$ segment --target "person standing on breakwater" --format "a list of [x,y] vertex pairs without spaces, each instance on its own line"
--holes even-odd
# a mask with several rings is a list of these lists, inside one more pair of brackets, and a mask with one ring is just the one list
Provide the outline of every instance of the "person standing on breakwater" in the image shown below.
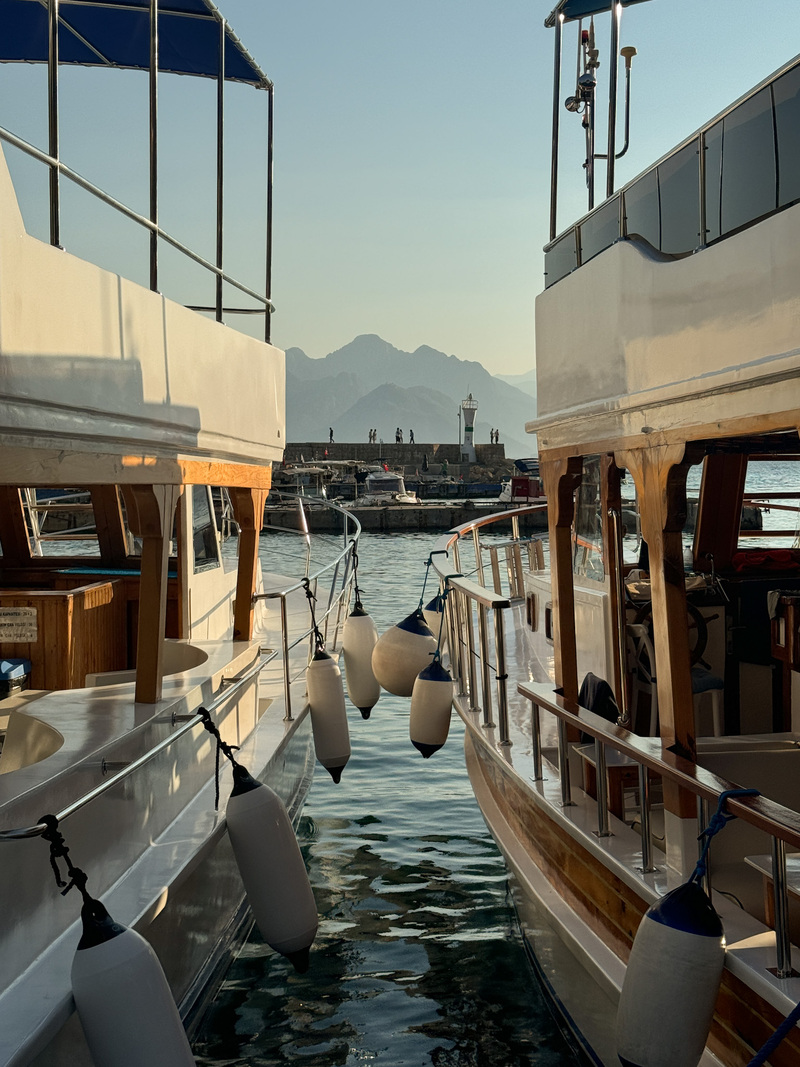
[[411,445],[415,444],[414,433],[413,429],[409,429],[409,444]]
[[334,432],[332,427],[329,427],[329,443],[334,443]]

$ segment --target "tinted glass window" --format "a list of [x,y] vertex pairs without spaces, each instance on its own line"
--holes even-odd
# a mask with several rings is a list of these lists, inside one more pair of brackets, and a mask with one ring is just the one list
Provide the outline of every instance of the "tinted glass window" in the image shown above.
[[778,205],[783,206],[800,198],[800,67],[796,67],[775,82],[773,88],[778,150]]
[[192,535],[194,558],[194,568],[195,572],[219,565],[216,525],[211,503],[210,493],[207,486],[195,485],[192,489]]
[[705,139],[706,187],[706,241],[710,242],[718,238],[721,232],[721,190],[722,168],[722,139],[723,125],[720,121],[706,132]]
[[607,248],[619,238],[619,197],[615,197],[595,211],[580,227],[581,263],[584,263]]
[[657,250],[660,246],[660,224],[659,201],[657,172],[654,170],[647,173],[627,190],[624,195],[625,229],[626,236],[637,236],[645,240]]
[[572,230],[555,243],[545,254],[545,281],[546,287],[552,285],[577,267],[576,231]]
[[670,254],[689,253],[700,245],[699,199],[699,160],[697,143],[693,142],[672,156],[658,167],[661,213],[661,251]]
[[773,122],[770,88],[766,88],[738,107],[724,119],[722,174],[722,234],[727,233],[776,209],[776,169]]

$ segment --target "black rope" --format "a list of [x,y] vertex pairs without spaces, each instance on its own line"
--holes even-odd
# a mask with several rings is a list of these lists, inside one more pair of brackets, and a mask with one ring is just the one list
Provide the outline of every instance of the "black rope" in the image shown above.
[[316,598],[315,594],[311,592],[310,581],[308,578],[303,578],[302,583],[305,588],[305,593],[309,603],[309,607],[311,615],[312,629],[314,636],[315,652],[324,652],[324,640],[322,635],[316,622],[314,607],[314,602]]
[[220,785],[220,753],[224,754],[235,769],[240,766],[233,755],[233,751],[238,751],[239,747],[230,745],[223,740],[216,725],[207,709],[201,706],[198,712],[204,727],[216,740],[215,767],[215,811],[219,809]]
[[352,538],[351,545],[354,579],[353,579],[355,599],[355,610],[363,610],[363,605],[361,599],[361,591],[358,582],[358,555],[356,547],[356,540]]
[[[41,836],[50,843],[50,863],[57,886],[64,897],[72,888],[77,888],[82,897],[85,904],[90,905],[97,903],[86,890],[87,876],[84,871],[74,865],[69,856],[69,849],[66,845],[64,838],[58,829],[58,820],[52,813],[39,818],[38,822],[45,824],[47,828]],[[60,859],[64,863],[69,880],[63,879],[59,865]]]

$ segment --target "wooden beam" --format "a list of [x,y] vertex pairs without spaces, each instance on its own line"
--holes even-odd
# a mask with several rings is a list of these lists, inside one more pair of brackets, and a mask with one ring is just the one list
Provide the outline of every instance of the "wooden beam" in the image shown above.
[[686,478],[690,462],[685,445],[656,445],[652,447],[616,454],[617,463],[631,471],[638,493],[643,537],[648,546],[651,590],[651,604],[658,690],[660,731],[663,743],[686,758],[695,760],[696,750],[682,538],[686,517]]
[[743,454],[714,453],[705,457],[699,498],[693,556],[695,569],[710,572],[713,565],[716,570],[728,568],[737,549],[747,465],[747,456]]
[[552,606],[554,627],[555,675],[556,684],[567,698],[576,701],[579,689],[575,630],[571,527],[574,515],[574,493],[581,481],[582,460],[579,456],[566,459],[551,459],[543,455],[540,459],[540,470],[548,503],[549,542],[552,583]]
[[254,610],[252,598],[256,588],[260,531],[263,525],[264,507],[267,496],[267,490],[234,488],[230,492],[235,519],[239,526],[239,540],[237,585],[234,612],[234,640],[252,640]]
[[115,485],[93,486],[90,490],[101,560],[109,566],[123,566],[128,557],[128,547],[118,489]]
[[22,490],[16,487],[0,485],[0,542],[3,554],[2,561],[4,566],[18,566],[28,564],[32,558],[30,543],[23,507]]
[[154,703],[161,699],[163,675],[163,645],[165,633],[167,598],[167,576],[173,518],[180,488],[175,486],[137,486],[130,486],[128,493],[136,506],[128,511],[129,524],[135,535],[142,539],[141,566],[137,636],[136,689],[135,698],[137,702]]

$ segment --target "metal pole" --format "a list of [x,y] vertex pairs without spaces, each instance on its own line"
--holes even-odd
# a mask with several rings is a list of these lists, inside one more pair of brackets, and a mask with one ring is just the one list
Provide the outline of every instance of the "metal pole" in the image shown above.
[[[216,207],[216,267],[222,271],[223,261],[223,227],[224,205],[223,187],[224,183],[224,104],[226,21],[220,18],[219,29],[217,90],[217,135],[216,170],[217,184]],[[221,276],[217,274],[215,289],[216,293],[215,300],[216,322],[222,322],[223,314],[223,284]]]
[[614,2],[611,9],[611,32],[609,50],[610,73],[609,88],[607,176],[606,196],[610,197],[614,193],[615,177],[616,121],[618,78],[618,66],[619,32],[622,10],[621,4]]
[[640,801],[640,818],[642,845],[642,873],[649,873],[656,870],[653,860],[653,851],[651,831],[650,806],[651,802],[650,795],[650,786],[648,770],[644,765],[640,764],[638,768]]
[[705,132],[701,132],[698,142],[699,158],[699,172],[700,220],[699,247],[702,248],[706,246],[708,229],[707,225],[706,186],[707,175],[706,174],[706,137]]
[[59,104],[58,79],[59,51],[59,0],[48,0],[48,118],[49,154],[56,162],[51,166],[49,178],[50,194],[50,241],[51,245],[60,247],[60,194],[58,161],[59,157],[59,120],[58,116]]
[[475,643],[473,625],[473,619],[472,600],[465,596],[464,603],[466,618],[467,643],[468,667],[470,705],[470,711],[475,712],[480,709],[476,702],[477,682],[475,660]]
[[598,837],[605,837],[612,836],[609,826],[608,799],[607,792],[608,786],[605,747],[599,738],[595,738],[596,793],[597,797],[598,825]]
[[531,728],[532,754],[534,769],[533,780],[538,781],[543,780],[542,767],[541,735],[540,730],[540,711],[539,706],[533,702],[531,704]]
[[449,633],[448,642],[450,665],[454,678],[458,683],[458,695],[465,695],[464,681],[460,653],[460,640],[461,636],[459,631],[458,614],[456,603],[457,595],[452,588],[446,602],[449,617],[448,622],[448,629]]
[[489,659],[489,650],[487,616],[487,608],[479,603],[478,608],[479,638],[481,651],[482,692],[483,708],[483,727],[490,728],[496,726],[492,719],[491,674]]
[[[266,227],[266,299],[271,302],[272,272],[273,213],[273,167],[274,163],[273,150],[274,124],[274,86],[270,85],[268,91],[268,133],[267,156],[267,192]],[[266,343],[271,343],[271,309],[268,303],[265,315],[265,339]]]
[[787,978],[792,976],[792,969],[789,924],[788,917],[788,893],[786,873],[786,846],[783,840],[773,836],[772,847],[773,886],[777,959],[776,977]]
[[508,713],[507,678],[505,648],[505,631],[503,614],[503,608],[493,608],[495,631],[495,643],[496,669],[498,693],[498,710],[500,745],[511,746]]
[[[709,809],[708,802],[698,795],[697,800],[697,806],[698,828],[701,832],[708,826],[709,818]],[[711,897],[711,879],[708,861],[706,865],[706,870],[701,883],[703,888],[709,897]],[[702,837],[698,837],[698,856],[702,854],[704,845],[704,841]]]
[[291,706],[289,651],[288,618],[285,595],[281,594],[280,599],[281,623],[283,651],[284,679],[284,684],[286,713],[284,717],[284,721],[293,721]]
[[[149,81],[149,152],[150,220],[157,228],[159,219],[158,204],[158,6],[159,0],[150,0],[150,58]],[[158,236],[156,230],[150,230],[150,287],[153,292],[158,292]]]
[[563,15],[557,14],[555,22],[554,79],[553,94],[552,140],[551,157],[551,190],[550,213],[550,241],[554,240],[557,233],[557,197],[558,175],[559,128],[560,112],[560,79]]
[[558,755],[561,790],[562,806],[572,806],[570,772],[568,755],[567,726],[565,720],[558,718]]
[[615,582],[618,610],[619,639],[617,643],[618,665],[620,683],[618,697],[620,712],[619,725],[630,726],[628,699],[627,676],[627,620],[623,571],[623,555],[621,529],[621,517],[617,509],[609,508],[608,513],[610,518],[614,540]]

